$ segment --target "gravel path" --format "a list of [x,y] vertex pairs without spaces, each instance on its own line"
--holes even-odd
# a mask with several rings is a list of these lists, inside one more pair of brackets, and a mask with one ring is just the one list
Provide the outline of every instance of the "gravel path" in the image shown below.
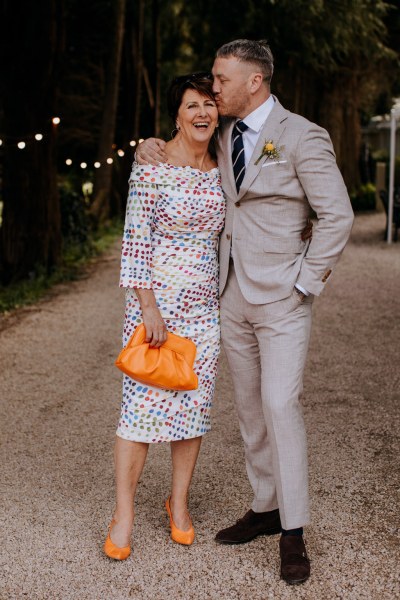
[[169,490],[170,466],[168,446],[152,447],[138,493],[133,557],[122,563],[114,563],[102,555],[102,545],[113,506],[112,447],[120,400],[120,377],[112,362],[119,350],[123,313],[123,294],[118,288],[118,247],[92,268],[86,279],[62,287],[46,301],[2,319],[0,324],[1,462],[2,476],[0,574],[0,600],[19,599],[158,600],[183,598],[188,600],[347,599],[400,599],[399,507],[400,293],[400,243],[387,246],[382,240],[383,214],[357,216],[351,242],[322,298],[315,301],[313,333],[305,380],[304,401],[309,440],[313,525],[307,528],[306,539],[312,562],[312,577],[304,586],[290,587],[279,580],[278,537],[260,538],[245,546],[229,547],[215,545],[212,535],[248,510],[251,495],[244,468],[241,440],[232,404],[231,381],[222,356],[215,400],[214,429],[205,439],[192,487],[191,510],[197,533],[196,544],[186,549],[169,540],[163,502]]

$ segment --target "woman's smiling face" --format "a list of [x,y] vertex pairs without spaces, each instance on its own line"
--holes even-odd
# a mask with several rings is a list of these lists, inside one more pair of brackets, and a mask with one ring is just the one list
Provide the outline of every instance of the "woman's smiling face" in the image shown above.
[[181,104],[178,111],[176,122],[179,133],[190,141],[196,143],[203,142],[208,143],[214,132],[218,122],[218,112],[215,101],[209,97],[200,93],[193,89],[187,89],[183,95]]

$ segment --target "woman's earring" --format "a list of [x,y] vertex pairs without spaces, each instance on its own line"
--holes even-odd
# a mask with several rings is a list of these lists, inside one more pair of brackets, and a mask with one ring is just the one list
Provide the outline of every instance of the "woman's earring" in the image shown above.
[[176,125],[175,129],[172,130],[171,135],[172,140],[178,132],[179,132],[180,128],[179,124],[177,122]]

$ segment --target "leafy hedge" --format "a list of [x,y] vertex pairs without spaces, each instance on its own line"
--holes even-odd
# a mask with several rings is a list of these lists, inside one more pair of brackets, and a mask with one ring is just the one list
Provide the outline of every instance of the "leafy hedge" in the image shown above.
[[356,212],[361,211],[368,211],[376,209],[376,187],[372,183],[368,183],[363,185],[356,191],[354,191],[349,194],[353,210]]

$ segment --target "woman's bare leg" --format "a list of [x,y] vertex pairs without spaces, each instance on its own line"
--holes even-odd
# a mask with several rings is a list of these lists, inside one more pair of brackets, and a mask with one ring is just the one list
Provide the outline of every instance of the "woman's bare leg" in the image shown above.
[[125,440],[117,436],[115,444],[114,455],[116,487],[116,507],[114,515],[115,523],[112,529],[111,536],[112,541],[119,547],[127,547],[130,543],[131,533],[133,525],[134,515],[134,501],[137,484],[143,470],[148,451],[149,444]]
[[201,445],[202,437],[195,438],[171,442],[172,470],[172,487],[170,504],[174,523],[180,529],[184,531],[189,530],[191,524],[188,509],[188,493],[192,477]]

